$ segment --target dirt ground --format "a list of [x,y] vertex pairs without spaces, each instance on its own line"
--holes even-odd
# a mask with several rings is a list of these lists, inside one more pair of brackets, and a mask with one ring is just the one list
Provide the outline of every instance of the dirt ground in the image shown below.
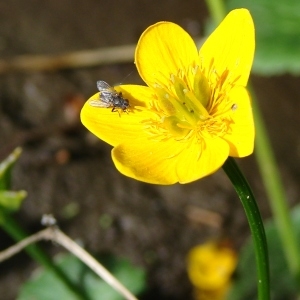
[[[125,177],[116,171],[110,157],[110,146],[92,137],[79,122],[78,111],[86,99],[96,92],[96,81],[102,79],[112,84],[120,82],[141,83],[133,63],[119,64],[53,71],[25,72],[7,72],[0,74],[0,158],[2,159],[17,146],[23,146],[23,153],[15,169],[13,181],[14,188],[28,190],[28,196],[16,218],[29,232],[33,233],[41,228],[40,219],[43,214],[52,213],[56,216],[62,230],[75,239],[80,240],[91,253],[109,252],[129,258],[133,263],[146,268],[150,291],[146,299],[155,294],[155,299],[191,299],[191,288],[185,272],[185,256],[191,247],[212,238],[223,236],[231,240],[238,250],[250,233],[243,209],[222,169],[208,178],[187,185],[157,186],[141,183]],[[8,60],[16,55],[29,54],[55,54],[136,43],[143,30],[148,26],[158,21],[167,20],[178,23],[195,35],[201,35],[207,15],[204,1],[161,0],[158,6],[155,1],[137,0],[120,1],[88,0],[84,1],[56,0],[43,2],[36,0],[13,0],[0,2],[0,47],[1,59]],[[299,108],[299,79],[288,75],[274,78],[252,77],[267,124],[291,205],[298,204],[300,167]],[[15,299],[19,287],[30,275],[36,264],[23,253],[0,265],[0,299]],[[255,192],[264,218],[270,217],[270,212],[253,156],[239,162]],[[189,211],[198,208],[216,213],[223,222],[208,224],[211,220],[191,218]],[[4,249],[14,242],[0,230],[0,249]],[[44,244],[47,251],[52,254],[63,250],[51,244]],[[102,226],[104,218],[111,220],[111,226]]]

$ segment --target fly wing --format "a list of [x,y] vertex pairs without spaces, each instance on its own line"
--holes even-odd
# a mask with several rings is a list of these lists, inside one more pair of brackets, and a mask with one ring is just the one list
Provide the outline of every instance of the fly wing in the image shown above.
[[109,84],[104,81],[100,81],[97,81],[97,87],[100,92],[99,95],[99,100],[97,101],[98,100],[91,101],[92,105],[96,106],[97,107],[110,107],[112,104],[114,90]]
[[109,95],[109,94],[113,96],[117,96],[118,94],[118,92],[112,87],[107,83],[104,81],[97,81],[97,87],[99,91],[100,91],[102,95],[103,94]]
[[93,107],[107,108],[112,106],[111,105],[109,102],[105,102],[99,99],[95,100],[93,100],[88,103]]
[[97,81],[97,87],[100,92],[107,91],[111,91],[112,89],[110,85],[104,81],[100,80],[101,81]]

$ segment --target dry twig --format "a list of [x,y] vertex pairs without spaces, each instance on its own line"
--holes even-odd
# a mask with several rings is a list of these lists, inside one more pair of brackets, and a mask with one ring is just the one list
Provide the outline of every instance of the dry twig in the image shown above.
[[9,59],[4,59],[0,60],[0,74],[11,71],[52,71],[62,69],[85,67],[117,63],[133,62],[135,45],[123,45],[125,46],[120,46],[104,48],[93,50],[86,50],[57,55],[22,55]]
[[11,257],[23,249],[31,244],[35,243],[42,240],[50,240],[62,246],[69,251],[78,258],[84,263],[91,268],[94,272],[111,286],[122,295],[125,299],[132,300],[137,300],[137,298],[125,287],[106,269],[95,259],[86,251],[61,231],[58,227],[51,224],[51,226],[43,230],[38,232],[3,251],[0,252],[0,262],[5,260]]

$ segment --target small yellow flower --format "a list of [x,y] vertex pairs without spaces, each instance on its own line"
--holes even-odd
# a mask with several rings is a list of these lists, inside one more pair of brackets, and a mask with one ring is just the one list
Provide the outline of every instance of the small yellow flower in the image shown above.
[[221,24],[208,38],[199,51],[191,37],[178,25],[168,22],[159,22],[146,29],[139,40],[135,54],[135,61],[139,74],[148,86],[124,85],[114,87],[130,104],[129,111],[112,112],[112,108],[102,108],[91,106],[90,102],[99,99],[99,92],[91,97],[84,106],[81,113],[81,121],[93,134],[113,146],[112,158],[118,170],[125,175],[148,183],[161,184],[187,183],[211,174],[223,165],[228,156],[243,157],[253,153],[254,135],[254,126],[250,100],[246,87],[254,55],[254,28],[251,16],[245,8],[231,11]]
[[196,299],[225,299],[225,296],[229,289],[231,284],[231,277],[237,265],[237,257],[235,251],[232,249],[223,245],[211,241],[193,248],[190,251],[187,258],[187,271],[191,282],[196,289],[195,291]]

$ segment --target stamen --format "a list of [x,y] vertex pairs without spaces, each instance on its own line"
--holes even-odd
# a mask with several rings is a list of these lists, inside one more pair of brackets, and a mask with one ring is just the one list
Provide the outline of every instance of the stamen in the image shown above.
[[209,80],[204,74],[204,70],[198,65],[192,65],[187,68],[186,71],[179,69],[177,74],[170,74],[168,83],[156,83],[153,88],[155,96],[153,102],[149,109],[158,117],[144,122],[145,128],[149,133],[151,139],[160,140],[166,140],[172,138],[178,141],[186,142],[190,143],[195,138],[200,145],[200,147],[204,147],[204,140],[208,135],[211,137],[221,137],[229,131],[232,121],[228,113],[237,109],[237,104],[228,101],[227,96],[232,86],[228,82],[229,71],[226,71],[219,75],[212,65],[208,70]]

